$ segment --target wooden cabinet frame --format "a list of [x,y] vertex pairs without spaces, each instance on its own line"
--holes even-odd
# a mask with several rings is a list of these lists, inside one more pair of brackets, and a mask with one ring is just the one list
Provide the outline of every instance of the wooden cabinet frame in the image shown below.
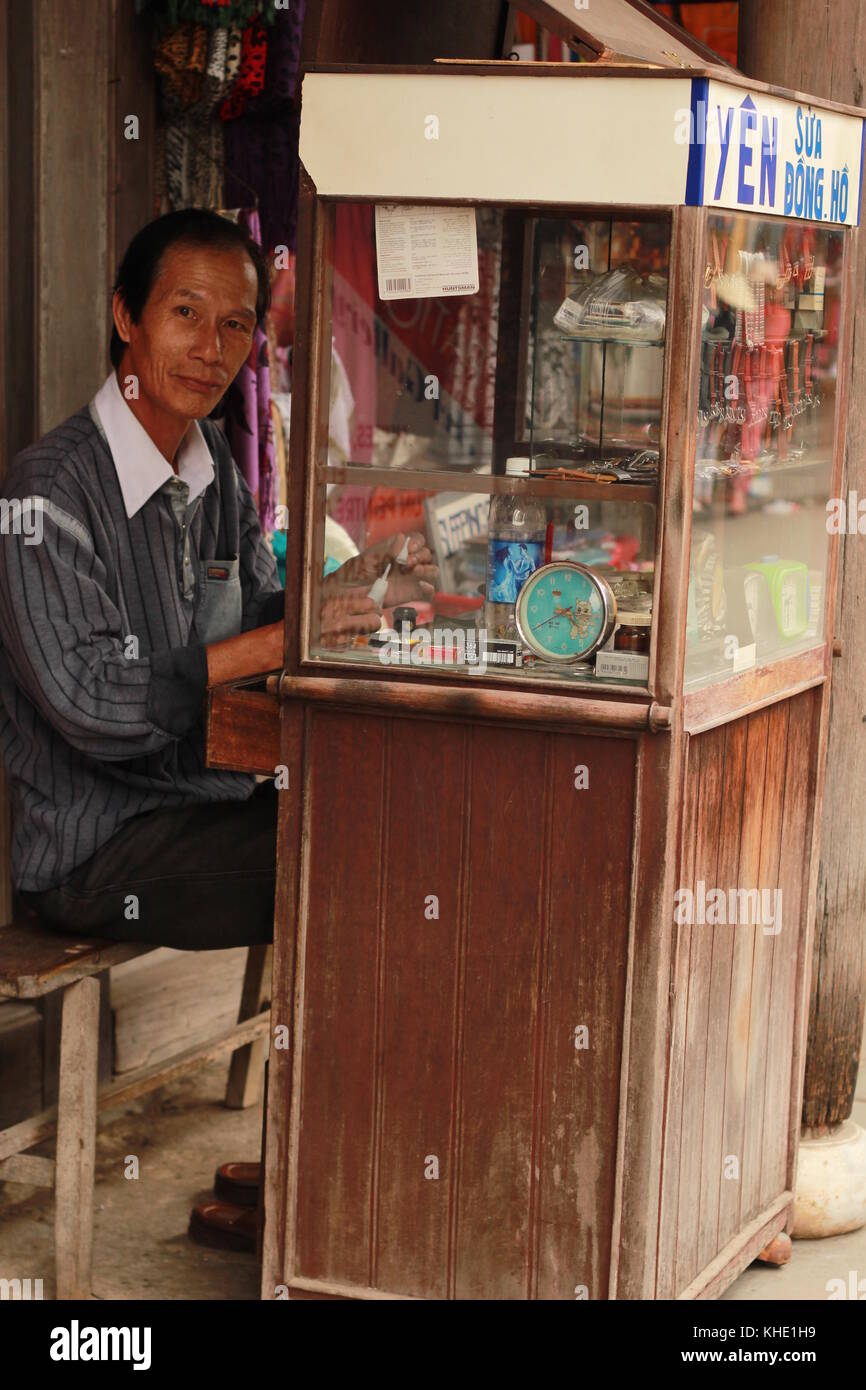
[[[715,1297],[792,1218],[839,540],[830,537],[824,642],[813,649],[692,692],[683,690],[707,208],[672,205],[652,644],[648,688],[551,689],[542,681],[377,670],[311,659],[306,644],[322,520],[315,510],[315,467],[328,433],[325,357],[330,347],[329,247],[337,198],[363,195],[319,190],[302,168],[283,671],[272,679],[268,737],[256,739],[260,766],[280,727],[280,761],[290,769],[290,790],[280,798],[272,1024],[289,1037],[270,1054],[263,1297],[546,1297],[677,1298]],[[740,892],[766,882],[785,894],[787,930],[674,924],[674,892],[713,873]],[[421,933],[406,929],[408,830],[417,820],[419,839],[448,899],[438,959]],[[846,234],[832,488],[840,488],[851,336],[852,229]],[[432,1199],[406,1158],[422,1102],[446,1155],[446,1182]],[[579,998],[599,1039],[594,1084],[569,1061],[562,1033]],[[523,766],[535,808],[510,856],[494,811],[519,785]],[[568,799],[564,765],[588,755],[607,795],[585,814]],[[214,696],[212,729],[229,729],[232,707],[254,723],[265,719],[262,697],[240,691]],[[400,778],[401,762],[416,744],[430,803],[443,807],[441,819]],[[432,1055],[438,1080],[413,1102],[406,1077]],[[501,1009],[505,1080],[491,1052],[489,998]],[[562,835],[602,866],[596,875],[563,853]],[[496,199],[497,204],[550,212],[576,204]],[[503,1114],[517,1149],[483,1167],[482,1153],[504,1154]],[[526,884],[511,859],[521,858],[537,886],[537,917]],[[561,82],[611,75],[597,68],[578,74],[543,69]],[[479,1228],[488,1191],[507,1206]],[[211,759],[232,766],[224,738],[211,737]],[[511,972],[486,954],[499,931]],[[505,76],[495,65],[458,65],[467,75]],[[498,1227],[519,1244],[522,1262],[509,1261]],[[661,80],[672,74],[628,67],[620,75]],[[741,1176],[730,1183],[721,1165],[733,1156]],[[405,1031],[405,1059],[395,1051],[393,1027]],[[500,883],[491,884],[485,866],[495,852]],[[726,73],[731,85],[776,91]]]

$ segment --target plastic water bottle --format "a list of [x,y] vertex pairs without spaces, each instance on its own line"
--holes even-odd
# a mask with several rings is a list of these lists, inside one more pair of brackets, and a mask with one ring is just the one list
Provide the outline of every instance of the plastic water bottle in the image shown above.
[[[547,518],[546,509],[540,501],[524,496],[502,494],[491,497],[489,512],[485,621],[488,640],[520,641],[515,620],[515,605],[520,589],[533,572],[543,564]],[[509,458],[506,462],[506,476],[527,477],[529,473],[529,460],[525,458]]]

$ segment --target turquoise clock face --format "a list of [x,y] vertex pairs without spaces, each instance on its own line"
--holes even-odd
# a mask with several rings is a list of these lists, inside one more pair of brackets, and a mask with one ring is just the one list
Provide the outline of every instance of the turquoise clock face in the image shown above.
[[515,609],[517,627],[523,641],[536,655],[553,662],[569,663],[584,660],[606,641],[613,628],[616,612],[616,600],[607,582],[587,567],[574,562],[555,562],[537,569],[521,589]]

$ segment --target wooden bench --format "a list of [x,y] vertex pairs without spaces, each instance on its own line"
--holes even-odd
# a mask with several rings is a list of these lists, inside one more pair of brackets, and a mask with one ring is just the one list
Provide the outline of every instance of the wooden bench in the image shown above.
[[[209,1061],[233,1053],[225,1103],[237,1109],[255,1103],[261,1096],[263,1064],[269,1028],[269,1014],[260,1010],[270,987],[270,946],[249,947],[237,1025],[168,1059],[127,1073],[120,1079],[98,1087],[99,975],[110,967],[157,949],[146,944],[116,943],[57,933],[34,913],[19,915],[12,924],[0,927],[0,997],[28,1000],[62,990],[58,1104],[0,1132],[0,1180],[55,1188],[56,1295],[58,1299],[90,1298],[91,1280],[96,1127],[98,1111],[128,1103]],[[24,1152],[56,1132],[55,1159],[29,1155]]]

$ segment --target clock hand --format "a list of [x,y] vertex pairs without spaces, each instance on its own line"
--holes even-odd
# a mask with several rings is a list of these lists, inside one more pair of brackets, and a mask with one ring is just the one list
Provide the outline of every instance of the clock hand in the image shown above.
[[563,610],[563,612],[558,613],[536,625],[531,625],[531,631],[537,631],[542,627],[551,623],[559,621],[566,615],[567,610]]

